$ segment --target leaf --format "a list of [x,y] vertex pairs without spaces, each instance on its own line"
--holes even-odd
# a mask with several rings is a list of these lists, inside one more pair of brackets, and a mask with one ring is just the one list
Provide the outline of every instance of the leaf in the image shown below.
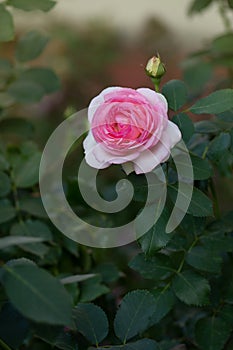
[[25,11],[40,10],[46,12],[52,9],[56,3],[55,1],[49,0],[8,0],[7,3],[9,6],[13,6],[16,8],[21,9]]
[[218,136],[213,139],[209,145],[209,148],[207,154],[209,158],[213,160],[217,160],[222,157],[222,154],[230,147],[231,143],[231,137],[229,133],[221,132]]
[[179,128],[182,134],[182,139],[183,137],[184,142],[188,142],[192,136],[194,132],[194,127],[193,123],[187,114],[183,113],[182,113],[175,115],[172,119],[172,120]]
[[173,307],[176,299],[173,292],[170,289],[166,288],[158,288],[151,290],[151,294],[154,296],[155,300],[155,310],[154,314],[151,319],[150,324],[151,326],[158,323],[162,318],[166,316]]
[[217,118],[220,119],[220,120],[228,123],[228,122],[231,123],[233,123],[233,109],[230,110],[226,112],[221,113],[217,115]]
[[13,167],[14,171],[14,180],[17,187],[23,188],[27,188],[32,186],[39,182],[39,168],[41,156],[41,152],[36,152],[32,154],[27,156],[20,156],[20,161]]
[[8,162],[7,161],[3,155],[1,153],[0,155],[0,170],[8,170],[9,166]]
[[29,138],[33,136],[34,130],[32,123],[27,120],[21,118],[15,117],[17,118],[10,118],[4,119],[0,121],[0,133],[3,134],[16,134],[22,138]]
[[[196,188],[194,187],[191,201],[189,207],[187,211],[188,214],[192,214],[194,216],[203,217],[208,216],[212,216],[213,214],[212,203],[210,199],[202,192]],[[173,202],[174,204],[175,202],[178,191],[177,187],[172,185],[168,185],[168,192],[170,197]],[[187,196],[185,192],[180,192],[180,196],[185,198],[183,199],[186,200]]]
[[107,283],[111,283],[116,281],[120,277],[120,273],[116,265],[115,264],[110,262],[111,263],[102,263],[97,265],[93,272],[100,274],[102,277],[103,282]]
[[[143,339],[142,339],[132,343],[128,343],[123,345],[109,346],[107,348],[109,350],[120,350],[118,349],[127,350],[160,350],[160,347],[159,347],[157,342],[151,339],[147,339],[145,338]],[[98,347],[98,350],[106,350],[106,348],[107,347]],[[91,347],[87,349],[90,350],[95,350],[96,348]]]
[[191,62],[184,62],[184,66],[183,70],[184,80],[185,82],[192,94],[197,95],[195,94],[199,95],[201,90],[202,91],[203,91],[208,82],[211,80],[213,73],[213,67],[212,63],[206,62],[199,59],[197,60],[191,60]]
[[19,200],[19,204],[21,211],[23,211],[30,214],[30,215],[35,216],[41,218],[46,218],[48,217],[43,205],[41,198],[37,197],[23,197],[23,198]]
[[212,41],[212,45],[211,50],[214,54],[224,54],[222,55],[232,54],[233,52],[233,35],[232,33],[228,33],[218,37]]
[[74,320],[78,331],[92,344],[98,345],[108,334],[109,328],[108,320],[106,315],[104,311],[99,307],[93,304],[87,304],[79,303],[74,310]]
[[169,108],[170,108],[175,111],[179,110],[187,101],[187,91],[186,86],[183,81],[177,80],[171,80],[163,86],[162,91],[162,93],[166,98],[168,102]]
[[135,257],[133,258],[129,264],[129,267],[136,271],[140,273],[144,278],[157,280],[164,279],[168,277],[173,273],[174,273],[174,269],[170,259],[169,257],[163,254],[159,254],[157,253],[155,257],[146,258],[144,254],[139,254]]
[[9,299],[19,312],[27,318],[39,322],[43,322],[48,324],[61,325],[70,325],[71,323],[72,307],[71,298],[61,283],[47,272],[33,264],[26,263],[19,259],[7,264],[3,266],[3,273],[1,282]]
[[142,290],[135,290],[124,297],[118,310],[114,322],[114,328],[116,336],[124,343],[128,340],[132,338],[136,335],[142,332],[148,328],[150,319],[155,311],[155,302],[154,298],[148,291]]
[[4,249],[9,247],[12,246],[17,245],[35,243],[42,242],[45,240],[42,238],[33,237],[27,236],[29,237],[20,236],[14,237],[9,236],[1,238],[0,239],[0,249]]
[[218,274],[221,272],[221,265],[222,261],[221,257],[217,254],[215,254],[211,251],[209,250],[204,247],[196,246],[198,247],[193,247],[188,253],[186,257],[186,260],[188,264],[202,271],[205,271]]
[[224,112],[233,108],[233,89],[223,89],[214,92],[210,94],[210,95],[199,100],[190,108],[190,111],[195,114],[216,114]]
[[208,160],[200,158],[194,155],[191,155],[192,167],[193,165],[194,180],[204,180],[210,178],[213,174],[213,172]]
[[[28,221],[18,223],[12,226],[10,233],[11,235],[20,236],[25,236],[25,237],[29,236],[33,237],[42,238],[43,241],[48,241],[52,240],[52,236],[51,232],[47,226],[42,222],[38,220],[33,221],[31,220],[26,220]],[[39,256],[42,257],[47,253],[49,248],[45,245],[41,243],[31,243],[33,244],[29,244],[25,245],[21,243],[20,248],[26,251]]]
[[13,40],[14,36],[14,26],[13,19],[11,13],[2,5],[4,4],[0,4],[0,42],[5,42]]
[[227,324],[222,320],[218,318],[214,317],[208,317],[210,318],[205,318],[198,321],[196,325],[195,334],[195,339],[201,350],[219,350],[223,349],[224,345],[229,337],[231,332],[231,328],[227,326]]
[[82,302],[86,302],[91,301],[109,292],[109,288],[102,284],[102,280],[101,276],[97,275],[96,276],[87,280],[82,283],[81,288],[81,292],[80,301]]
[[212,0],[193,0],[189,8],[188,13],[189,15],[200,12],[207,8],[212,2]]
[[[2,340],[9,346],[15,349],[20,347],[22,344],[27,335],[29,331],[29,324],[27,320],[9,303],[5,303],[1,309],[0,316],[0,340]],[[0,344],[1,346],[1,341]]]
[[214,254],[214,253],[231,252],[233,251],[233,237],[229,235],[225,235],[225,234],[220,232],[216,232],[214,233],[209,233],[206,235],[201,237],[201,243],[210,251]]
[[18,80],[9,85],[7,92],[9,95],[13,97],[16,102],[24,104],[28,104],[35,103],[40,101],[44,95],[44,91],[42,87],[39,85],[33,82],[22,81]]
[[81,275],[74,275],[62,278],[61,280],[60,278],[60,281],[63,285],[75,283],[84,281],[90,278],[92,278],[96,276],[95,274],[83,274]]
[[233,0],[228,0],[228,4],[231,9],[233,9]]
[[8,221],[12,219],[16,216],[16,212],[14,207],[12,205],[10,201],[6,199],[2,199],[4,200],[0,200],[0,224]]
[[162,214],[156,223],[152,227],[152,228],[139,239],[139,242],[143,251],[147,256],[151,256],[157,252],[160,249],[166,246],[172,237],[174,235],[170,233],[166,233],[166,226],[169,219],[169,216],[164,210]]
[[178,274],[174,279],[172,283],[172,287],[177,297],[182,301],[189,305],[195,305],[199,306],[208,304],[209,300],[208,296],[209,294],[210,288],[209,284],[207,280],[201,276],[193,272],[188,270]]
[[45,94],[49,94],[59,90],[60,86],[60,82],[57,76],[54,72],[54,71],[48,68],[39,68],[35,67],[24,71],[20,76],[20,81],[26,81],[34,83],[41,86],[45,93]]
[[11,190],[11,183],[10,179],[7,174],[3,173],[5,172],[0,171],[0,197],[3,197],[9,194]]
[[15,55],[17,60],[21,62],[25,62],[33,60],[39,56],[41,54],[48,42],[48,38],[40,33],[36,31],[31,31],[27,33],[22,37],[21,37],[16,47],[16,51]]
[[197,121],[194,125],[196,134],[197,133],[204,134],[212,134],[219,133],[221,130],[217,124],[217,123],[214,122],[209,120],[203,120],[198,122]]

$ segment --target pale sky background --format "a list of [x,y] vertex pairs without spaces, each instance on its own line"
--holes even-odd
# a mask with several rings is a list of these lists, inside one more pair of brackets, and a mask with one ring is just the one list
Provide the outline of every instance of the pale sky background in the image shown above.
[[172,31],[176,33],[179,40],[180,45],[195,49],[202,46],[205,41],[217,34],[221,34],[224,30],[223,24],[218,12],[217,5],[212,6],[203,13],[190,17],[187,16],[187,9],[191,1],[189,0],[110,0],[57,0],[57,4],[51,12],[45,15],[37,13],[36,18],[30,19],[25,24],[25,13],[24,20],[18,21],[25,26],[36,27],[41,24],[40,18],[49,23],[51,17],[61,22],[68,22],[73,25],[84,23],[88,20],[99,19],[103,18],[116,27],[130,36],[134,35],[136,36],[143,24],[149,17],[156,16],[162,19]]

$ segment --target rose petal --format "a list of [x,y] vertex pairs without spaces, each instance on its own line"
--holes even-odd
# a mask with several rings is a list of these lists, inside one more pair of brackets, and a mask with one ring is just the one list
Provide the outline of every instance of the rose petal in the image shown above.
[[137,91],[145,97],[153,106],[158,107],[158,105],[161,106],[161,101],[165,113],[167,113],[168,109],[168,104],[166,99],[163,95],[152,90],[148,88],[139,88],[135,91]]

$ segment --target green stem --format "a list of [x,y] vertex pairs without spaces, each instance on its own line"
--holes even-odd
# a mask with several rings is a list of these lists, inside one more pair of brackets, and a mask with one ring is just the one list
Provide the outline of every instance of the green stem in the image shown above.
[[10,176],[12,185],[10,186],[12,186],[12,190],[14,201],[15,208],[17,213],[17,215],[19,219],[20,222],[21,220],[21,214],[20,205],[19,201],[17,188],[14,180],[14,175],[12,169],[10,172]]
[[216,219],[220,219],[221,217],[220,209],[216,191],[213,179],[211,178],[209,181],[209,182],[211,193],[213,197],[213,204],[214,214],[216,218]]
[[9,348],[7,344],[5,344],[0,338],[0,343],[1,347],[5,350],[11,350],[10,347]]
[[157,92],[161,91],[160,90],[160,83],[161,79],[155,78],[151,78],[152,81],[154,85],[156,93]]
[[196,235],[194,240],[187,251],[188,252],[185,252],[184,256],[177,271],[175,272],[178,274],[180,273],[183,267],[185,260],[186,254],[195,246],[199,239]]
[[219,12],[224,24],[226,31],[229,32],[232,30],[231,26],[231,22],[229,18],[228,19],[227,10],[228,9],[224,2],[225,1],[220,0],[219,5]]

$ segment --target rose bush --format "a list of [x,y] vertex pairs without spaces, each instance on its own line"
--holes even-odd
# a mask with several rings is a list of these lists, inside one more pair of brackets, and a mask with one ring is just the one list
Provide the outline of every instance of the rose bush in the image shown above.
[[128,173],[133,170],[138,174],[152,171],[157,165],[169,159],[171,148],[181,140],[181,134],[178,127],[172,122],[168,120],[168,107],[166,99],[163,95],[148,88],[140,88],[136,90],[130,88],[118,87],[110,87],[103,90],[99,95],[92,99],[88,109],[88,117],[90,124],[90,132],[84,141],[85,157],[88,164],[93,167],[99,169],[107,168],[111,164],[122,164],[124,169]]

